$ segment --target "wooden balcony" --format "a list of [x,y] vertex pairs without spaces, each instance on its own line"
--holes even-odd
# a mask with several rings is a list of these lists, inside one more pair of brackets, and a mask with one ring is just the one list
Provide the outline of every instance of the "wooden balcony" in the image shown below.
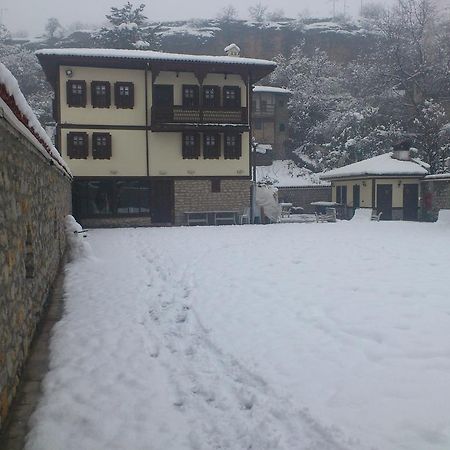
[[172,106],[167,107],[153,106],[151,113],[151,129],[154,131],[173,131],[204,128],[226,127],[228,125],[246,130],[249,129],[248,112],[247,108],[243,107],[237,108],[211,107],[194,107]]

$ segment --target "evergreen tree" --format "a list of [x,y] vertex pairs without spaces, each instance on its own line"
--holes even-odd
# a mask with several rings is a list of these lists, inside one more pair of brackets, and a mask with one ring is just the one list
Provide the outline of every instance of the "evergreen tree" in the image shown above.
[[147,19],[143,12],[146,4],[142,4],[135,8],[132,3],[128,2],[121,8],[111,7],[111,13],[105,17],[110,21],[110,27],[102,27],[98,33],[94,35],[96,46],[107,48],[132,49],[157,49],[159,46],[159,37],[157,32],[159,28],[148,24]]

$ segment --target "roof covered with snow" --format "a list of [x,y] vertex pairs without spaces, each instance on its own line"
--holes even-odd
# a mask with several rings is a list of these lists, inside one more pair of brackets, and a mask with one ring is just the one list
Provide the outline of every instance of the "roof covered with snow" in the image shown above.
[[393,158],[393,153],[389,152],[372,158],[361,161],[329,171],[321,175],[321,179],[328,180],[361,176],[415,176],[425,176],[428,172],[428,165],[422,161],[416,158],[406,161]]
[[140,50],[92,48],[63,48],[59,49],[44,49],[36,51],[37,56],[45,55],[48,56],[68,56],[90,58],[109,58],[130,59],[146,61],[165,62],[163,61],[190,63],[227,64],[228,65],[245,65],[268,66],[275,68],[276,64],[274,61],[260,59],[239,57],[222,56],[200,55],[184,54],[160,52],[147,50]]
[[257,182],[262,183],[267,183],[272,184],[277,187],[299,187],[318,186],[320,185],[328,187],[329,183],[321,180],[319,176],[321,174],[314,173],[307,169],[299,167],[291,160],[274,160],[270,166],[256,166],[256,174]]
[[279,87],[267,86],[256,86],[253,88],[253,92],[258,93],[265,93],[286,94],[290,94],[293,92],[289,90],[284,88]]
[[75,65],[80,63],[87,65],[141,69],[145,68],[147,64],[158,65],[161,70],[180,70],[193,71],[192,64],[215,66],[209,70],[222,73],[237,73],[249,75],[252,83],[256,82],[271,73],[276,68],[276,63],[269,60],[231,56],[217,56],[170,53],[145,50],[111,49],[97,48],[60,48],[56,49],[43,49],[35,52],[44,70],[48,79],[55,89],[58,69],[58,64]]
[[43,156],[51,161],[56,166],[70,177],[72,176],[70,170],[54,146],[50,138],[43,128],[23,95],[15,78],[4,64],[0,63],[0,107],[3,116],[9,123],[12,126],[28,139]]

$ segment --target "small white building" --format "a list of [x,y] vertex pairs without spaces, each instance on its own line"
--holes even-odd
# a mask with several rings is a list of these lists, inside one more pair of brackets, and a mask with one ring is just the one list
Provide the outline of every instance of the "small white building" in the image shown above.
[[419,214],[421,191],[420,181],[428,174],[428,165],[417,158],[411,158],[409,148],[401,143],[394,151],[332,170],[321,175],[321,179],[331,181],[332,189],[332,201],[342,204],[343,218],[351,218],[356,208],[370,208],[378,213],[382,213],[381,220],[418,220]]

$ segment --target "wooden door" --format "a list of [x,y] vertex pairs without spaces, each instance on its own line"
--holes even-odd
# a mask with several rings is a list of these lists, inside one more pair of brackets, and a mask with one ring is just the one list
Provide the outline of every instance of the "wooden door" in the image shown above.
[[403,216],[404,220],[414,221],[418,220],[418,184],[403,184]]
[[356,209],[360,207],[360,185],[353,185],[353,205],[354,209]]
[[173,85],[153,85],[153,105],[161,107],[172,107],[174,103],[174,98]]
[[173,223],[174,211],[174,187],[173,180],[154,180],[152,183],[152,204],[151,211],[152,223]]
[[377,213],[382,212],[381,220],[392,220],[392,184],[377,184]]

